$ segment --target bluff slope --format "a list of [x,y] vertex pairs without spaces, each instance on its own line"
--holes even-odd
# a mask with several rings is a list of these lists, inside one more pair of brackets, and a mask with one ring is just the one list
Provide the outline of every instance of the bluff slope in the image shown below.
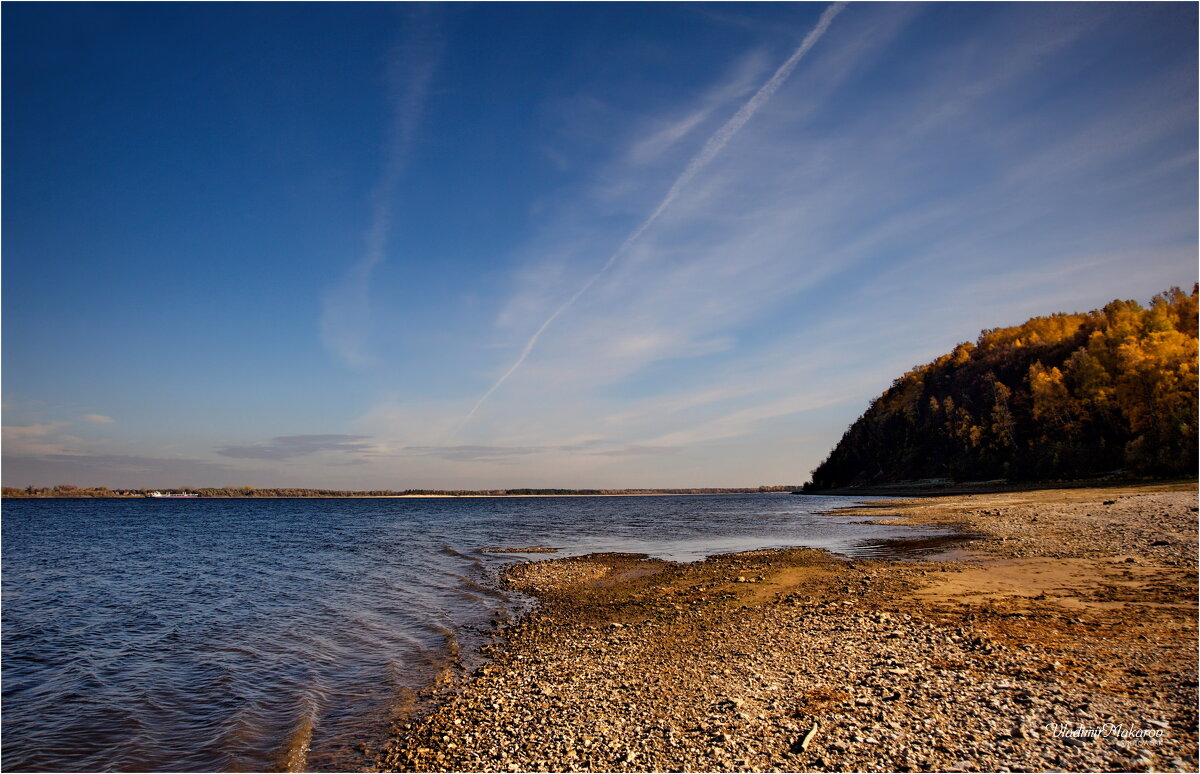
[[1187,294],[1176,287],[1155,297],[1147,308],[1134,301],[1114,301],[1094,312],[1036,317],[1016,327],[983,330],[976,343],[961,343],[952,352],[903,375],[866,410],[812,475],[808,490],[929,478],[1040,480],[1083,477],[1120,470],[1151,476],[1195,475],[1197,467],[1197,291]]

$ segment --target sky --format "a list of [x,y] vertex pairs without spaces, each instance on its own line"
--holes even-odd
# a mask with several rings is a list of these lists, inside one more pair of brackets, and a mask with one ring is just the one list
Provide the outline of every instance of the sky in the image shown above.
[[728,487],[802,483],[874,397],[905,372],[992,328],[1055,312],[1088,311],[1118,297],[1139,300],[1197,281],[1197,6],[1193,3],[880,4],[758,3],[641,4],[5,3],[2,8],[2,300],[3,484],[130,487],[301,486],[333,488]]

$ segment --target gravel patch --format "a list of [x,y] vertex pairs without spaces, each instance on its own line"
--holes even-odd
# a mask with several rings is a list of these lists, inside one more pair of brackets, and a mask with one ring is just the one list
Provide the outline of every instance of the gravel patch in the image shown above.
[[373,753],[373,771],[1193,771],[1197,770],[1197,505],[1195,485],[955,496],[889,503],[858,510],[907,523],[952,524],[986,537],[963,550],[925,561],[848,561],[809,549],[748,552],[685,565],[616,554],[521,563],[508,569],[504,584],[537,597],[541,605],[486,649],[492,659],[431,698],[433,708],[396,724],[391,742]]

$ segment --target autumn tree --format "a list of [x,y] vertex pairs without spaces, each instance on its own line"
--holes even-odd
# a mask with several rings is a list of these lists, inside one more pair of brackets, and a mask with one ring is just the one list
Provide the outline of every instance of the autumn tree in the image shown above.
[[1148,307],[1120,299],[1087,314],[1058,314],[1032,319],[1019,326],[984,330],[974,344],[964,343],[943,356],[902,376],[851,426],[828,457],[814,472],[810,487],[820,489],[863,483],[931,478],[1011,478],[1028,480],[1088,476],[1121,469],[1148,476],[1194,475],[1197,464],[1197,287],[1189,294],[1175,288],[1154,297]]

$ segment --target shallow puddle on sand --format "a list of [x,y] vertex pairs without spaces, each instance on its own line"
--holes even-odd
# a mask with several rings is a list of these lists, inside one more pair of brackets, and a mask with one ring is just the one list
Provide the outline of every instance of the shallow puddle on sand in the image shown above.
[[929,561],[959,561],[979,558],[979,554],[969,548],[971,544],[983,539],[984,535],[973,533],[955,533],[957,534],[924,536],[871,541],[865,541],[855,548],[860,558],[906,561],[916,560]]

